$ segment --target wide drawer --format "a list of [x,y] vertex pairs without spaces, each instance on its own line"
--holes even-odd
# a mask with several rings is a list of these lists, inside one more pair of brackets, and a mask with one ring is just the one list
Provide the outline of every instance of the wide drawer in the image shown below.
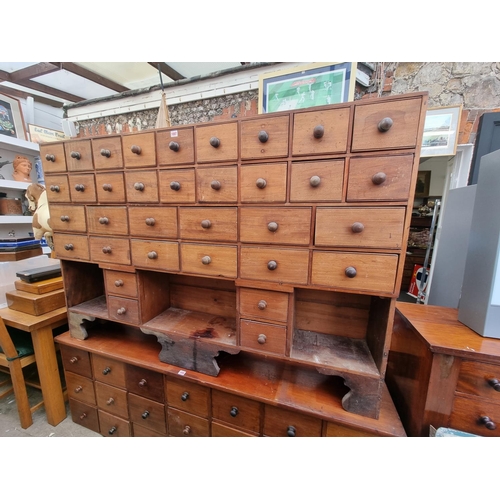
[[490,364],[471,361],[462,361],[461,364],[456,390],[458,392],[469,394],[486,398],[494,402],[500,403],[500,366]]
[[88,238],[86,235],[80,235],[60,233],[54,233],[53,235],[54,247],[57,257],[61,259],[78,260],[83,260],[88,261],[90,257]]
[[277,157],[284,157],[288,155],[289,133],[289,116],[270,117],[268,115],[254,119],[246,120],[241,122],[241,159],[251,159]]
[[233,278],[237,278],[237,247],[235,246],[186,244],[181,244],[181,268],[183,272],[206,275]]
[[76,400],[70,397],[69,402],[71,417],[74,422],[87,428],[97,433],[100,433],[99,425],[98,412],[97,408]]
[[140,207],[136,206],[134,207],[128,206],[128,214],[130,230],[130,235],[134,237],[139,237],[165,239],[177,238],[177,207],[162,207],[154,206]]
[[123,173],[119,172],[107,172],[103,173],[96,173],[95,179],[97,199],[99,203],[107,204],[108,203],[120,203],[124,204],[126,200],[125,189],[125,182]]
[[62,362],[65,370],[91,379],[92,373],[90,359],[90,353],[72,347],[60,345],[60,349]]
[[463,431],[483,436],[496,437],[500,437],[500,405],[483,399],[471,399],[463,397],[455,397],[449,426],[454,429]]
[[70,172],[73,171],[80,171],[93,170],[93,160],[90,139],[84,139],[82,140],[68,141],[64,143],[67,170]]
[[271,353],[284,356],[286,349],[286,326],[273,325],[241,319],[240,323],[240,340],[241,346],[265,353]]
[[179,437],[208,437],[210,432],[209,420],[187,413],[169,407],[167,411],[168,419],[168,432],[170,436]]
[[54,231],[71,232],[87,232],[87,227],[85,210],[85,206],[79,206],[63,204],[54,204],[50,206],[50,223],[51,227]]
[[102,436],[107,437],[131,437],[131,426],[129,421],[112,414],[103,411],[99,409],[98,411],[100,431]]
[[72,174],[70,173],[68,177],[68,181],[71,199],[72,203],[78,204],[95,203],[97,199],[94,174],[91,173],[87,174]]
[[54,203],[69,203],[71,200],[69,184],[68,177],[67,175],[47,175],[45,179],[47,188],[46,186],[47,197],[49,204]]
[[93,161],[95,170],[116,169],[123,168],[123,163],[121,139],[120,135],[114,137],[92,138],[92,145]]
[[259,433],[260,431],[262,404],[256,401],[250,399],[216,390],[212,390],[212,417],[249,432]]
[[281,163],[250,165],[246,165],[242,166],[240,171],[241,177],[241,186],[240,190],[242,203],[284,203],[286,199],[287,173],[287,163]]
[[96,405],[96,400],[93,382],[89,378],[70,372],[66,372],[65,375],[68,394],[69,397],[84,403],[91,405]]
[[110,206],[87,206],[87,217],[89,233],[104,235],[128,235],[129,229],[127,211],[126,207]]
[[161,166],[163,166],[194,163],[194,132],[192,126],[187,128],[174,128],[157,131],[156,139],[158,163]]
[[121,297],[107,296],[108,312],[110,320],[132,324],[136,325],[140,324],[139,307],[138,301],[133,299]]
[[155,132],[145,132],[126,135],[122,135],[123,157],[125,168],[156,166]]
[[159,199],[158,188],[158,181],[157,172],[154,170],[142,170],[125,172],[125,185],[127,201],[130,203],[158,203]]
[[130,421],[148,428],[162,434],[166,434],[167,430],[166,423],[165,406],[161,403],[133,394],[129,394],[128,397],[129,405]]
[[238,199],[237,166],[221,167],[212,168],[196,168],[196,179],[197,201],[201,203],[236,203]]
[[95,382],[96,399],[98,407],[108,412],[126,419],[128,419],[128,415],[127,394],[126,390],[115,387],[99,382]]
[[126,388],[125,369],[125,365],[123,362],[95,354],[93,354],[92,357],[94,378],[99,381],[121,388]]
[[201,163],[223,161],[235,161],[238,157],[238,123],[225,123],[223,124],[212,124],[204,126],[198,126],[196,129],[196,147],[197,161]]
[[137,278],[135,273],[130,273],[118,271],[104,270],[105,283],[107,294],[116,295],[121,295],[134,298],[138,296],[137,285]]
[[179,259],[178,242],[173,242],[150,240],[138,240],[132,239],[130,242],[131,246],[132,260],[132,264],[137,267],[150,268],[158,270],[164,270],[179,271]]
[[240,288],[239,293],[239,308],[240,316],[245,317],[254,317],[267,320],[286,322],[288,317],[288,310],[289,294],[282,292],[250,288]]
[[129,392],[160,402],[163,402],[165,398],[164,383],[164,378],[163,374],[132,365],[126,364],[126,385]]
[[65,155],[64,148],[64,144],[60,143],[55,144],[49,143],[51,144],[40,144],[40,155],[42,162],[43,172],[46,174],[60,172],[67,172]]
[[166,401],[169,407],[173,407],[204,418],[208,417],[210,410],[210,389],[192,382],[167,376],[165,386]]
[[102,262],[127,265],[131,265],[130,247],[129,240],[124,238],[110,238],[94,236],[90,236],[89,241],[91,260],[98,262]]
[[266,405],[264,419],[264,435],[271,437],[320,437],[322,432],[322,420],[317,418],[295,412]]
[[237,242],[237,208],[195,208],[179,207],[179,226],[180,238],[185,239],[189,239],[215,241],[222,241]]

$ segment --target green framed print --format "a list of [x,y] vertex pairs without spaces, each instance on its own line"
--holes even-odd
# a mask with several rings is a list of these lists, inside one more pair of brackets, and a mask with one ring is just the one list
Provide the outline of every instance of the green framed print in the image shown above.
[[436,156],[455,156],[458,139],[458,135],[462,106],[456,106],[433,108],[427,110],[423,134],[421,152],[421,157]]

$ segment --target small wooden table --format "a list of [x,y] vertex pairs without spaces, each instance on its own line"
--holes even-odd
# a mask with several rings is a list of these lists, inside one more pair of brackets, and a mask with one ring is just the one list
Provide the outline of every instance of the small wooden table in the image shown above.
[[6,307],[0,309],[0,315],[6,325],[25,331],[30,332],[32,339],[46,414],[48,423],[55,426],[67,417],[60,375],[56,356],[56,352],[53,334],[54,329],[67,323],[67,310],[65,306],[42,315],[36,316],[10,309]]

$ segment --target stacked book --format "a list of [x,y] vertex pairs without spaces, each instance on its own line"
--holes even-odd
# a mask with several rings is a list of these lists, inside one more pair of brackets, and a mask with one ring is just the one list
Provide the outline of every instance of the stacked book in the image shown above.
[[42,244],[41,240],[37,240],[32,237],[28,237],[24,238],[0,238],[0,261],[16,261],[32,257],[43,254]]

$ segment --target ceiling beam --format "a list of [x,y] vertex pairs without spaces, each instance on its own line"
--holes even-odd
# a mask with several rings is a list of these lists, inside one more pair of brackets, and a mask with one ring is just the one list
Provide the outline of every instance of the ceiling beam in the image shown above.
[[21,83],[27,80],[45,75],[59,70],[59,68],[51,63],[46,62],[42,62],[10,73],[9,82],[22,84]]
[[0,93],[19,99],[26,99],[31,96],[35,101],[44,104],[54,107],[58,108],[62,108],[65,104],[63,102],[57,101],[35,94],[25,92],[2,85],[0,85]]
[[57,97],[66,101],[75,102],[79,102],[87,99],[68,93],[46,85],[31,81],[30,79],[26,81],[19,82],[15,82],[23,86],[52,96]]
[[186,77],[179,73],[171,67],[164,62],[147,62],[153,67],[158,70],[158,65],[160,66],[160,70],[162,73],[170,78],[175,81],[181,80],[185,78]]

